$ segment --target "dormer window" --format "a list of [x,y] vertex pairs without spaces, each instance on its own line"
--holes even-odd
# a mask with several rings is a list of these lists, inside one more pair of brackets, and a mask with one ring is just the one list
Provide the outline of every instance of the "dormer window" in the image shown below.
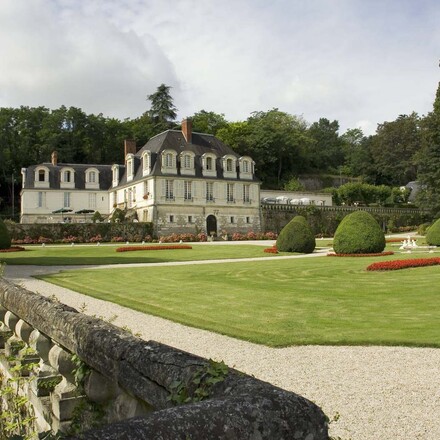
[[162,152],[162,164],[161,171],[165,174],[177,174],[176,161],[176,152],[173,150],[166,150]]
[[186,151],[181,153],[180,158],[180,171],[182,175],[190,175],[194,176],[195,174],[195,170],[194,163],[195,153]]
[[73,168],[63,168],[60,173],[60,178],[61,176],[60,183],[60,187],[63,188],[67,188],[71,189],[74,188],[75,184],[74,180],[74,172]]
[[254,163],[250,157],[246,156],[245,157],[241,157],[239,160],[240,178],[243,179],[252,179],[253,177],[254,169],[253,171]]
[[85,185],[86,189],[99,189],[99,171],[95,168],[91,168],[86,170],[85,177]]
[[236,179],[237,177],[236,164],[236,157],[235,157],[231,155],[226,155],[222,157],[223,176],[226,178],[232,178]]
[[126,155],[126,169],[127,181],[129,181],[133,180],[134,176],[134,155],[130,153]]
[[214,154],[210,153],[206,153],[202,155],[202,161],[203,175],[209,177],[215,177],[217,176],[216,167],[216,157]]
[[114,187],[118,186],[119,182],[119,165],[116,164],[112,166],[112,186]]
[[48,168],[44,167],[39,167],[35,169],[34,184],[35,188],[49,188],[49,172]]
[[149,151],[145,151],[142,155],[142,164],[143,176],[149,175],[150,174],[151,166],[151,154]]

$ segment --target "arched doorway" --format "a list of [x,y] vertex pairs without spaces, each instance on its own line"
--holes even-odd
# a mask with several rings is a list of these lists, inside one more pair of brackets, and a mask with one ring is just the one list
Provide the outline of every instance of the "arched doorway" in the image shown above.
[[215,216],[213,215],[209,215],[206,220],[206,225],[207,235],[209,236],[213,235],[216,236],[217,234],[217,220]]

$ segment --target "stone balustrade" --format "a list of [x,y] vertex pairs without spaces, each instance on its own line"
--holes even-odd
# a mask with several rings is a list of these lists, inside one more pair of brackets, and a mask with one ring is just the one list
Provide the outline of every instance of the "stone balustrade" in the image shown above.
[[[25,390],[34,409],[38,431],[52,430],[67,433],[73,427],[80,428],[82,439],[145,439],[149,438],[202,440],[207,439],[270,439],[323,440],[328,438],[326,417],[319,407],[302,397],[213,362],[153,341],[144,341],[115,326],[12,284],[0,277],[0,347],[2,355],[1,367],[4,378],[9,376],[14,359],[30,367],[20,369],[20,374],[28,374],[30,379]],[[95,423],[100,424],[98,428],[87,430]],[[187,404],[175,404],[186,399]]]

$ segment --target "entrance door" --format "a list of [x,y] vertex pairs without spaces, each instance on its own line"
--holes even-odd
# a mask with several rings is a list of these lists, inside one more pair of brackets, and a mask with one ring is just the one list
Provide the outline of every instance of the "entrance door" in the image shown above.
[[207,234],[209,236],[213,235],[216,236],[217,234],[217,220],[215,216],[213,215],[209,215],[206,220],[206,224]]

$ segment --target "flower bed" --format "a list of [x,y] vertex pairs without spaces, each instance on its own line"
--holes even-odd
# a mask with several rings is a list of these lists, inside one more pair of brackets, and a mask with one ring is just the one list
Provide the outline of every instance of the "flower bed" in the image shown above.
[[152,250],[165,250],[186,249],[192,249],[192,246],[188,245],[158,245],[156,246],[131,246],[121,247],[116,249],[116,252],[127,252],[131,251]]
[[265,247],[264,252],[267,253],[277,254],[278,252],[277,248],[275,246],[270,248],[266,248]]
[[387,238],[386,241],[386,243],[403,243],[404,239],[400,238]]
[[387,252],[376,253],[372,253],[362,254],[364,253],[356,254],[343,254],[331,253],[327,254],[327,256],[336,257],[368,257],[383,256],[394,255],[394,251],[385,251]]
[[436,265],[440,265],[440,257],[436,257],[432,258],[412,259],[390,261],[373,263],[367,267],[367,271],[375,271],[398,270],[407,268],[418,267],[423,267]]
[[25,251],[25,248],[18,246],[14,246],[6,249],[0,249],[0,253],[16,252]]

